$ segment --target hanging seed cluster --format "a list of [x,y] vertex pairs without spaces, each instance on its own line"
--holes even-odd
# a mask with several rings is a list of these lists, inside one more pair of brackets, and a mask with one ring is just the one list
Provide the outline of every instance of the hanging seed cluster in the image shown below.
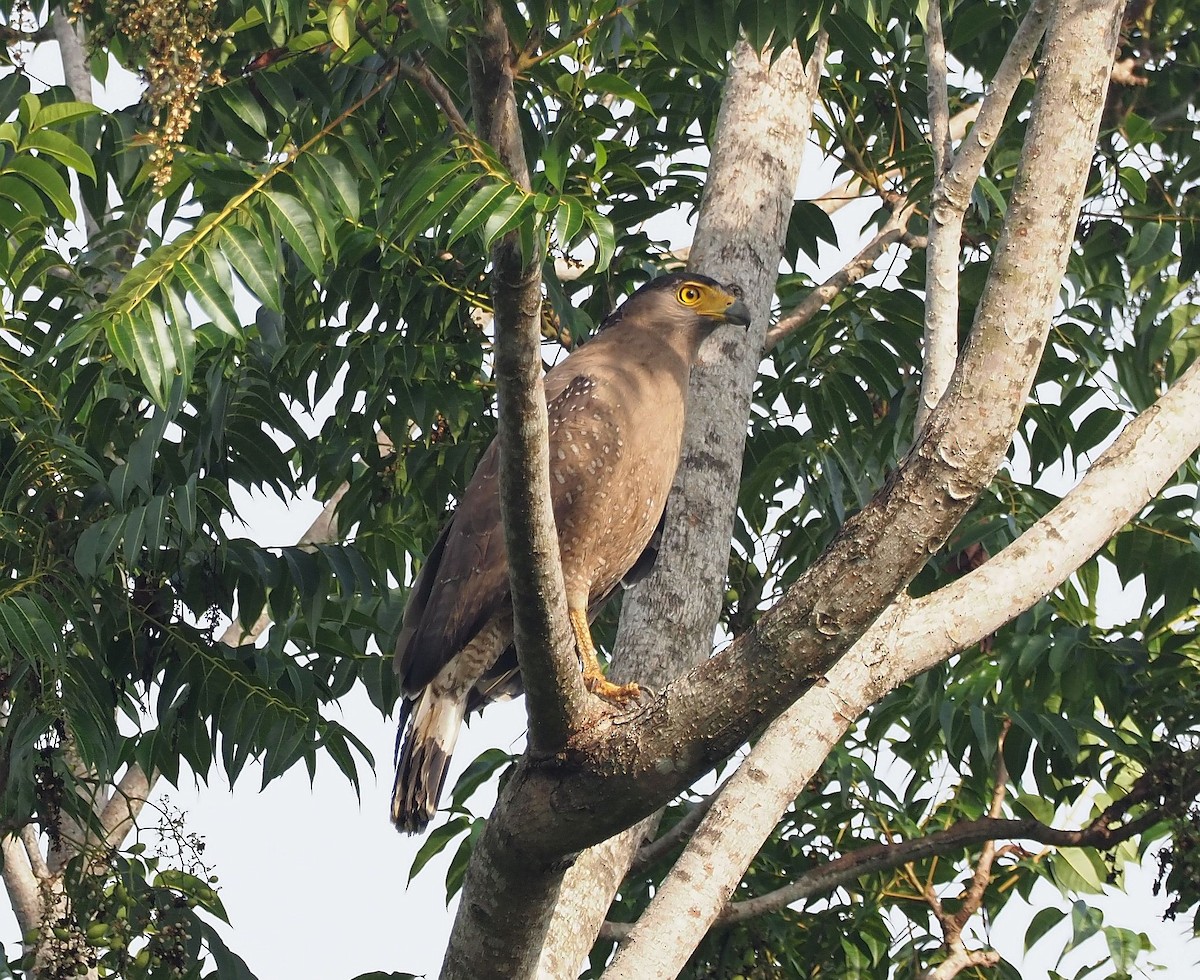
[[[105,9],[114,33],[122,38],[130,53],[141,60],[143,76],[147,86],[146,98],[152,110],[152,129],[149,138],[153,146],[150,157],[155,186],[160,189],[170,181],[175,152],[184,140],[202,88],[207,85],[221,85],[224,81],[220,69],[213,64],[211,53],[227,36],[217,26],[217,0],[112,0]],[[73,8],[77,14],[85,12],[93,0],[76,0]]]

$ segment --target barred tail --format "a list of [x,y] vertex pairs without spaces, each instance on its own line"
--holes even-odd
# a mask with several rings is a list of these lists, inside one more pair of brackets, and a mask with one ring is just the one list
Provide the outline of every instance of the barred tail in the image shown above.
[[401,720],[402,742],[399,749],[391,810],[391,818],[398,830],[409,833],[421,833],[433,817],[466,709],[466,702],[426,690],[412,704],[406,727],[403,713]]

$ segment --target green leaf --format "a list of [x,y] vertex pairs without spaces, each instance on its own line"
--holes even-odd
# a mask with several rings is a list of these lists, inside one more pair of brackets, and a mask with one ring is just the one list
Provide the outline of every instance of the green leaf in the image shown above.
[[217,328],[224,334],[234,339],[239,338],[242,334],[242,326],[233,304],[232,298],[223,290],[209,271],[197,262],[179,262],[174,271],[179,281],[195,299]]
[[585,220],[595,233],[597,241],[597,253],[593,273],[600,273],[607,269],[615,253],[615,234],[613,225],[610,219],[603,215],[593,211],[586,211]]
[[348,51],[354,40],[354,33],[353,13],[347,0],[332,0],[326,8],[327,22],[330,36],[336,46],[344,51]]
[[409,0],[408,10],[419,33],[439,49],[446,50],[448,46],[449,19],[446,12],[439,0]]
[[0,625],[8,638],[7,648],[11,651],[21,655],[32,662],[49,663],[55,659],[61,636],[50,624],[47,619],[48,610],[44,609],[39,601],[27,596],[11,595],[0,598]]
[[223,227],[219,245],[237,275],[254,295],[273,310],[280,312],[283,305],[278,272],[273,249],[271,256],[252,230],[242,225],[228,224]]
[[465,204],[450,227],[447,244],[452,244],[481,224],[508,199],[512,192],[509,185],[501,183],[491,183],[477,190]]
[[460,891],[466,874],[467,866],[479,836],[486,824],[486,820],[478,819],[472,822],[470,831],[460,843],[447,869],[445,884],[447,903]]
[[1034,915],[1026,932],[1024,940],[1024,948],[1026,952],[1065,918],[1067,913],[1063,909],[1056,907],[1048,907],[1042,909]]
[[583,226],[585,209],[578,199],[564,196],[557,210],[555,218],[555,230],[558,238],[559,248],[567,248]]
[[359,184],[345,163],[337,157],[328,153],[310,153],[301,158],[307,169],[311,169],[325,191],[330,202],[336,205],[336,210],[339,214],[352,222],[357,222],[360,216]]
[[96,175],[92,160],[80,146],[64,134],[50,130],[40,130],[30,135],[24,142],[25,149],[36,149],[41,153],[52,157],[60,162],[95,181]]
[[48,196],[62,217],[73,221],[77,213],[67,184],[56,170],[46,160],[38,158],[26,153],[18,153],[8,164],[4,172],[19,174]]
[[100,520],[86,527],[76,543],[74,558],[76,566],[82,575],[89,578],[95,576],[111,557],[123,532],[125,515],[115,515]]
[[265,198],[269,209],[283,237],[291,246],[309,271],[315,276],[319,276],[324,268],[324,261],[318,233],[312,217],[302,203],[292,195],[276,191],[266,191]]
[[57,126],[101,113],[101,109],[97,105],[75,101],[65,101],[43,105],[34,116],[30,125],[30,130],[36,130],[52,126]]
[[428,836],[418,851],[411,865],[407,881],[411,883],[413,879],[425,866],[430,860],[443,850],[456,837],[470,830],[471,820],[464,816],[459,816],[451,819],[445,824],[434,829]]
[[[1103,922],[1103,913],[1100,909],[1093,907],[1082,901],[1077,901],[1072,903],[1070,915],[1073,933],[1071,939],[1064,948],[1063,955],[1080,945],[1099,931]],[[1059,858],[1076,849],[1067,849],[1058,853]]]
[[173,508],[184,532],[190,536],[195,533],[197,504],[197,477],[195,473],[186,482],[176,487],[173,494]]
[[493,242],[514,228],[522,218],[528,198],[519,192],[505,198],[491,213],[485,223],[483,236],[485,248],[490,248]]
[[1126,251],[1127,259],[1131,267],[1135,267],[1153,264],[1170,254],[1174,246],[1175,236],[1175,225],[1160,221],[1148,221],[1142,225],[1129,244]]
[[510,763],[513,758],[511,754],[496,748],[486,750],[474,759],[456,782],[452,795],[452,806],[456,808],[462,806],[475,790],[487,780],[497,769]]
[[201,935],[216,968],[216,975],[223,980],[258,980],[243,959],[231,951],[214,928],[202,919],[196,919]]
[[584,83],[586,90],[612,95],[618,98],[631,103],[648,113],[654,114],[654,110],[647,98],[626,79],[612,72],[602,72],[588,76]]
[[160,405],[165,402],[165,383],[169,373],[173,373],[176,366],[169,335],[164,326],[143,318],[139,319],[128,313],[119,313],[107,320],[105,326],[107,339],[111,348],[125,366],[138,373],[149,392]]
[[0,175],[0,196],[15,202],[26,216],[42,217],[46,212],[42,198],[25,178],[14,174]]
[[1149,947],[1148,937],[1126,928],[1109,926],[1103,929],[1110,955],[1116,968],[1125,973],[1131,973],[1141,952]]

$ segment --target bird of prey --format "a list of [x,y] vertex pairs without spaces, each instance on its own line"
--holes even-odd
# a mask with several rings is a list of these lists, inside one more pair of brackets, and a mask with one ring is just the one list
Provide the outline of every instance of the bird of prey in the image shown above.
[[[597,661],[588,623],[632,570],[644,572],[642,558],[662,517],[680,456],[689,374],[702,340],[721,323],[748,326],[751,317],[736,288],[697,274],[677,273],[656,278],[636,291],[604,321],[595,336],[548,372],[544,380],[549,422],[550,486],[570,621],[588,690],[618,704],[638,697],[638,685],[607,682]],[[513,642],[513,616],[498,486],[499,449],[495,440],[484,454],[453,515],[430,550],[410,592],[394,657],[403,695],[392,819],[401,831],[421,832],[434,814],[458,733],[467,711],[520,691]]]

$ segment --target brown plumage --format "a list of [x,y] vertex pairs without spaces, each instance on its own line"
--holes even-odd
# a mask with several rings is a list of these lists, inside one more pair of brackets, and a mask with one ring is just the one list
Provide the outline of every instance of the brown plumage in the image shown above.
[[[595,337],[552,369],[544,378],[549,418],[550,484],[569,613],[588,689],[618,704],[637,696],[637,685],[614,685],[603,679],[587,625],[632,570],[643,575],[653,556],[644,557],[663,513],[678,462],[683,430],[688,379],[700,342],[720,323],[749,324],[749,312],[735,290],[700,275],[677,273],[657,278],[637,291],[606,320]],[[512,642],[512,609],[498,490],[498,445],[494,442],[485,453],[454,514],[431,549],[410,593],[394,658],[404,697],[391,817],[401,831],[420,832],[432,817],[465,712],[521,691]]]

